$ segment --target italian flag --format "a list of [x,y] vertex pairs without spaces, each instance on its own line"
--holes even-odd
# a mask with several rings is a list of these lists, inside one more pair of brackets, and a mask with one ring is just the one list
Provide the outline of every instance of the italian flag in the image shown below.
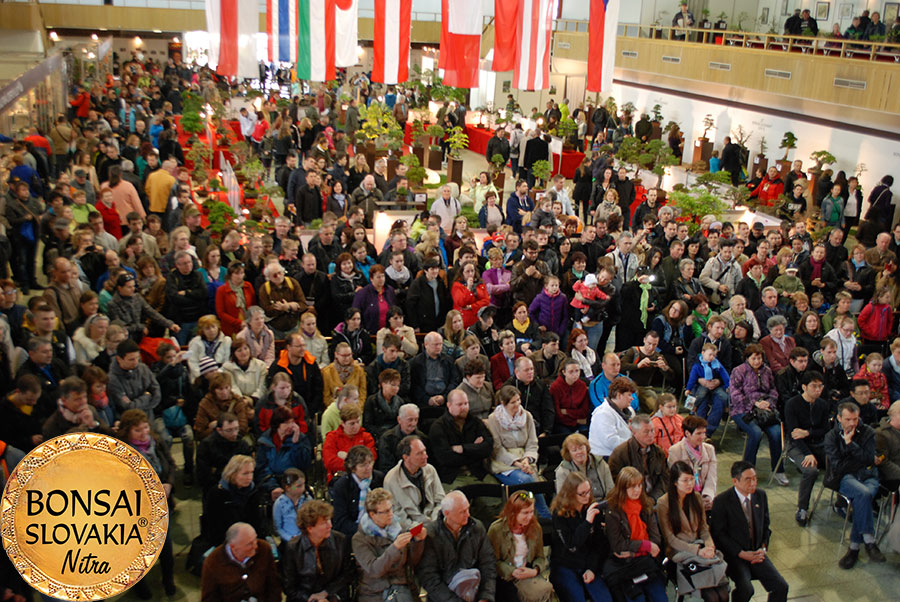
[[336,67],[347,67],[357,64],[358,24],[358,0],[299,0],[298,13],[299,18],[298,29],[297,78],[321,82],[336,79]]

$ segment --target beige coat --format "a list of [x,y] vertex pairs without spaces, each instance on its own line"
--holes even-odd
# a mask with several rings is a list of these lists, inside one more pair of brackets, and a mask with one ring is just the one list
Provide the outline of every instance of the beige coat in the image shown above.
[[699,554],[701,546],[694,542],[698,540],[703,540],[705,548],[714,545],[706,520],[706,514],[702,509],[696,521],[692,523],[688,521],[683,509],[680,509],[681,529],[679,533],[674,533],[671,525],[668,501],[668,494],[664,494],[658,501],[656,508],[661,535],[666,543],[666,553],[670,558],[679,552],[685,552],[695,555]]
[[392,495],[394,499],[394,519],[406,530],[421,523],[436,520],[440,517],[440,507],[445,494],[437,472],[431,464],[427,464],[422,470],[424,475],[424,485],[427,499],[424,509],[420,510],[421,492],[407,477],[401,467],[402,460],[386,474],[383,485]]
[[526,423],[523,429],[513,431],[502,429],[494,413],[487,419],[487,426],[493,438],[494,446],[490,462],[490,471],[495,474],[518,469],[512,463],[523,458],[531,458],[536,466],[538,455],[538,443],[533,418],[530,412],[526,411]]
[[[699,462],[700,478],[702,485],[702,491],[700,492],[703,497],[715,498],[717,491],[717,462],[715,449],[711,444],[703,443],[701,449],[701,457]],[[669,467],[679,460],[684,462],[693,467],[692,458],[687,449],[687,443],[685,438],[669,448],[668,463]]]

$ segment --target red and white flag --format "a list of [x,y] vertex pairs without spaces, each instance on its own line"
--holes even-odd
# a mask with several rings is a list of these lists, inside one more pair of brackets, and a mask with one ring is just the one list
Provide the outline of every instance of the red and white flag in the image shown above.
[[395,84],[407,81],[409,77],[410,33],[412,0],[375,0],[374,43],[374,63],[371,81],[389,84]]
[[491,69],[496,72],[510,71],[514,69],[516,62],[518,12],[520,4],[519,0],[495,0],[494,5],[495,9],[494,34],[494,51]]
[[[509,69],[509,40],[512,36],[510,29],[514,31],[513,87],[522,90],[540,90],[549,88],[550,83],[549,72],[551,53],[551,39],[555,0],[518,0],[515,12],[505,6],[495,15],[501,19],[496,24],[496,30],[503,29],[503,33],[495,38],[495,49],[494,70]],[[509,3],[495,0],[495,7]],[[501,60],[499,66],[496,61],[499,51]]]
[[209,63],[220,75],[245,78],[259,78],[256,37],[259,26],[259,6],[256,0],[206,0],[206,18],[209,35]]
[[615,57],[616,32],[619,10],[619,0],[591,0],[589,19],[589,50],[586,86],[586,90],[592,92],[609,92],[612,86]]
[[480,43],[483,24],[482,0],[442,0],[441,42],[438,67],[444,70],[443,83],[448,86],[464,88],[473,88],[479,85],[478,71],[480,56]]

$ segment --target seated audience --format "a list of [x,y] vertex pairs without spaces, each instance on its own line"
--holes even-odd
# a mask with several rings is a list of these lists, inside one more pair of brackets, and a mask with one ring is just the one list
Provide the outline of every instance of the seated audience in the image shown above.
[[374,393],[368,397],[364,406],[363,419],[366,429],[375,439],[379,439],[383,433],[395,425],[397,420],[399,409],[405,402],[399,395],[401,379],[400,373],[395,370],[389,368],[379,372],[377,388]]
[[643,475],[643,481],[646,493],[655,501],[665,492],[667,473],[666,457],[663,451],[653,443],[655,437],[654,430],[650,417],[644,414],[638,414],[631,420],[630,427],[632,437],[618,445],[609,456],[609,466],[614,480],[618,479],[619,473],[625,468],[629,466],[633,467]]
[[424,442],[418,435],[407,435],[397,445],[396,454],[402,459],[387,472],[384,478],[384,488],[393,495],[394,503],[394,511],[400,528],[411,528],[419,524],[437,520],[445,493],[436,470],[428,461],[428,456]]
[[289,602],[297,602],[313,600],[350,600],[349,592],[356,575],[356,569],[351,560],[351,547],[344,534],[332,529],[333,507],[326,502],[313,499],[298,510],[297,521],[300,533],[287,544],[282,562],[285,595]]
[[418,428],[419,409],[415,404],[407,403],[399,408],[395,424],[381,435],[377,443],[377,468],[386,473],[396,465],[400,459],[399,444],[405,437],[412,435],[419,437],[424,442],[427,438],[426,434]]
[[204,315],[197,320],[197,334],[188,345],[188,363],[191,373],[191,377],[195,379],[200,376],[200,362],[205,358],[212,358],[218,367],[222,367],[230,358],[232,339],[224,334],[221,329],[219,319],[214,315]]
[[389,369],[397,371],[400,377],[398,395],[405,399],[409,399],[410,389],[410,382],[409,363],[403,356],[401,349],[403,344],[399,336],[392,333],[384,336],[378,354],[372,362],[365,367],[366,377],[366,391],[371,395],[378,391],[379,376],[382,371]]
[[240,429],[239,436],[243,437],[249,433],[250,424],[253,417],[253,408],[247,405],[240,396],[235,395],[232,389],[231,377],[227,373],[215,372],[209,380],[209,391],[200,402],[194,422],[194,433],[197,438],[202,439],[208,437],[217,426],[217,421],[222,411],[234,414],[238,419]]
[[[434,455],[434,463],[446,491],[452,491],[464,485],[485,482],[488,473],[485,467],[485,462],[492,454],[494,444],[492,435],[484,422],[468,413],[468,398],[460,391],[451,391],[448,397],[445,411],[431,426],[429,433],[429,444]],[[494,481],[492,476],[488,481]]]
[[372,436],[361,425],[361,412],[358,406],[348,405],[340,411],[341,426],[335,430],[328,433],[325,437],[322,449],[322,458],[327,474],[327,483],[331,483],[335,474],[344,470],[346,458],[351,448],[358,445],[362,445],[366,447],[376,456],[375,442]]
[[880,481],[885,488],[890,491],[897,491],[900,484],[900,401],[895,401],[891,405],[886,416],[881,421],[876,431],[876,454],[875,463],[878,468]]
[[668,455],[670,448],[684,438],[684,432],[682,427],[683,421],[683,417],[678,414],[678,401],[673,394],[666,393],[659,397],[660,410],[652,416],[652,420],[655,430],[655,439],[654,443],[658,446]]
[[727,391],[730,384],[729,376],[727,371],[716,357],[718,348],[712,343],[703,344],[702,351],[696,363],[692,366],[685,390],[686,395],[695,397],[693,409],[700,418],[708,418],[708,431],[711,436],[717,429],[729,401]]
[[282,598],[282,589],[272,549],[267,541],[257,538],[257,529],[245,522],[236,522],[227,528],[223,543],[217,546],[204,561],[201,582],[201,599],[228,602],[241,602],[252,599],[262,602],[279,602]]
[[588,388],[581,376],[582,370],[575,359],[565,359],[562,363],[559,374],[550,386],[549,391],[554,403],[555,415],[555,425],[554,432],[568,434],[578,432],[584,435],[589,433],[589,420],[591,409]]
[[218,415],[216,428],[205,438],[201,440],[197,448],[197,457],[196,464],[197,478],[204,494],[218,483],[225,467],[231,458],[238,455],[247,456],[252,455],[252,447],[240,435],[240,425],[238,417],[234,414],[229,412],[224,412]]
[[311,415],[317,414],[324,411],[323,398],[323,383],[322,374],[315,357],[306,349],[304,337],[298,333],[293,333],[287,337],[285,347],[281,352],[279,359],[269,367],[267,384],[271,385],[272,379],[276,373],[285,372],[291,377],[294,392],[298,393],[306,402]]
[[346,385],[338,393],[334,401],[321,415],[321,433],[323,438],[330,432],[339,428],[341,423],[340,412],[344,407],[353,406],[360,408],[361,406],[359,395],[359,391],[355,385]]
[[562,462],[555,468],[555,479],[557,494],[560,493],[569,474],[575,472],[584,476],[590,484],[595,499],[604,500],[614,485],[609,467],[604,459],[591,453],[588,440],[583,434],[573,433],[566,437],[561,448]]
[[274,333],[266,324],[266,314],[261,307],[254,305],[247,308],[243,329],[238,332],[236,338],[244,339],[250,347],[252,356],[263,361],[268,369],[275,360],[275,340]]
[[485,420],[489,417],[494,408],[494,393],[486,376],[486,365],[480,361],[473,361],[466,365],[462,372],[463,378],[457,389],[465,393],[469,401],[469,412],[476,417]]
[[788,445],[787,454],[801,473],[801,481],[798,494],[798,509],[796,515],[796,520],[800,526],[806,526],[808,519],[809,499],[819,473],[819,466],[824,467],[825,458],[824,447],[825,436],[830,427],[831,404],[821,397],[824,387],[822,374],[809,370],[803,377],[801,387],[802,393],[788,400],[785,406],[784,430]]
[[232,387],[235,393],[243,398],[244,402],[253,407],[266,393],[266,381],[268,368],[263,361],[253,356],[249,344],[244,340],[239,338],[234,340],[231,350],[231,359],[222,366],[223,371],[229,374],[232,379]]
[[631,438],[632,434],[629,424],[634,416],[631,406],[632,398],[636,390],[635,384],[626,377],[622,376],[614,379],[610,385],[608,400],[595,408],[592,413],[589,431],[589,439],[592,453],[601,457],[608,457],[617,446]]
[[344,474],[335,479],[330,489],[332,501],[334,507],[333,528],[349,537],[356,533],[361,513],[361,501],[363,505],[369,493],[374,489],[382,486],[384,477],[383,473],[374,470],[374,457],[373,452],[363,445],[356,445],[350,448],[344,461]]
[[366,373],[362,364],[354,360],[352,349],[345,341],[337,344],[334,350],[332,363],[321,370],[323,385],[323,403],[326,408],[332,404],[338,391],[348,385],[357,387],[361,399],[366,399]]
[[240,522],[246,522],[258,529],[262,528],[263,517],[259,514],[259,506],[262,501],[263,491],[254,485],[254,476],[255,462],[251,456],[235,455],[227,463],[217,484],[206,493],[203,500],[201,520],[201,539],[211,545],[217,545],[225,539],[226,532],[231,525]]
[[436,332],[430,332],[424,336],[424,352],[420,353],[410,360],[411,393],[413,402],[420,408],[422,418],[427,425],[434,423],[435,419],[443,415],[443,407],[448,400],[450,392],[458,386],[460,379],[452,358],[446,354],[442,352],[443,342],[442,336]]
[[104,422],[94,407],[88,403],[87,386],[83,380],[77,377],[67,377],[59,383],[57,409],[45,421],[42,428],[43,439],[48,440],[58,436],[72,432],[107,432],[110,426]]
[[677,462],[683,462],[691,469],[691,473],[694,477],[694,488],[700,496],[705,512],[710,510],[716,493],[717,479],[717,462],[715,449],[712,444],[706,443],[707,437],[707,422],[702,418],[692,415],[686,417],[683,422],[684,438],[670,448],[668,456],[668,465],[671,469]]
[[503,330],[498,335],[500,351],[490,358],[490,371],[492,378],[492,383],[495,391],[500,389],[507,380],[514,374],[515,368],[515,361],[520,357],[524,356],[516,350],[516,345],[515,336],[511,330]]
[[286,407],[278,407],[272,412],[268,429],[262,433],[257,442],[256,457],[257,461],[255,481],[259,487],[272,491],[280,489],[278,482],[287,468],[297,468],[306,471],[312,460],[312,449],[308,438],[302,432],[290,409]]

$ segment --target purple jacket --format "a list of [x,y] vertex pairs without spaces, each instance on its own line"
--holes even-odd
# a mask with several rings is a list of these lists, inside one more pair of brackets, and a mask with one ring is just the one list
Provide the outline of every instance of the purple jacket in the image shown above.
[[568,298],[560,292],[554,297],[549,297],[543,289],[532,301],[529,308],[529,312],[532,317],[540,326],[544,326],[549,331],[554,332],[562,338],[566,331],[568,324]]
[[752,409],[755,401],[762,400],[768,401],[774,405],[777,401],[778,397],[773,374],[770,368],[764,364],[758,373],[745,361],[732,372],[729,392],[731,400],[730,405],[732,415],[744,415]]
[[[379,296],[372,284],[368,284],[355,294],[352,306],[360,309],[362,316],[362,327],[371,333],[376,332],[385,325],[380,323]],[[383,297],[387,304],[388,308],[397,304],[396,297],[393,289],[390,285],[385,285],[383,291]]]
[[508,305],[507,301],[510,289],[511,271],[502,267],[496,267],[484,271],[482,278],[490,295],[491,301],[491,305],[498,307],[504,307]]

